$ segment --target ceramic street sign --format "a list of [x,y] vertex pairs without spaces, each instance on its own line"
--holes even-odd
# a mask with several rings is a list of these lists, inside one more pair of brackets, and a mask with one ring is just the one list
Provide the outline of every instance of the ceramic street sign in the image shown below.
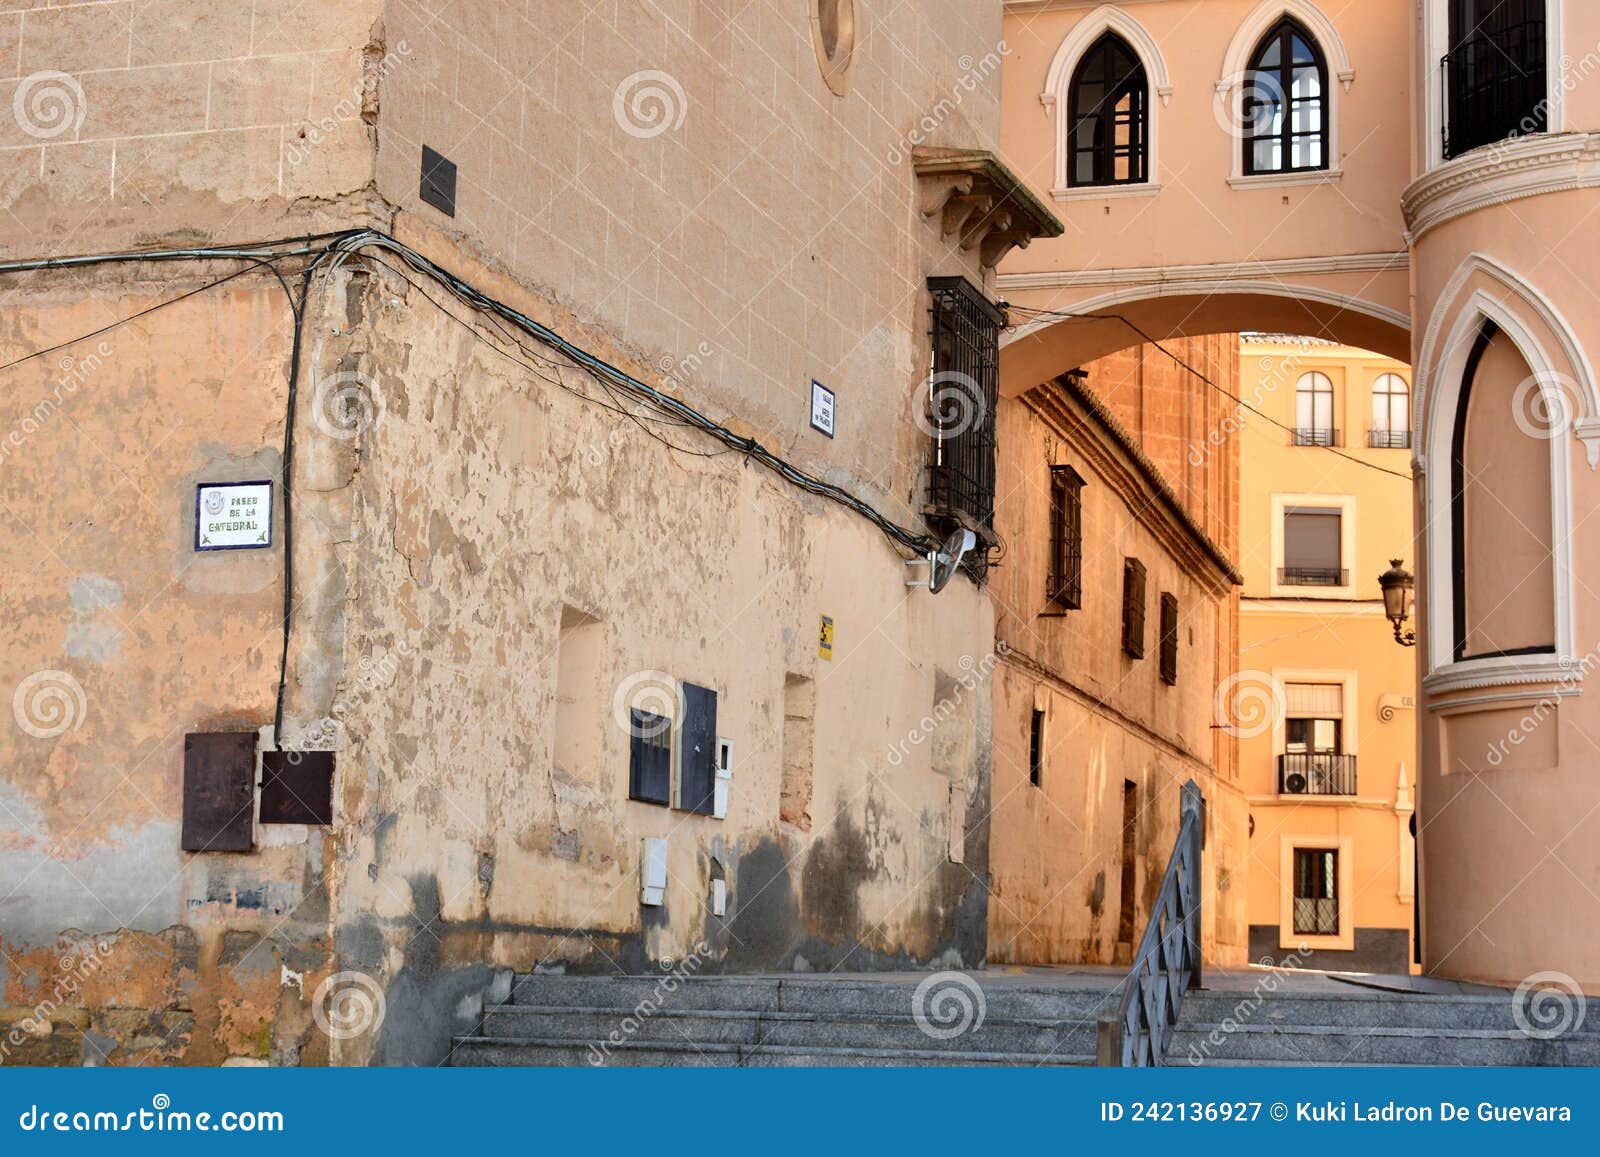
[[270,480],[205,484],[197,485],[195,544],[196,551],[262,548],[271,547],[273,485]]

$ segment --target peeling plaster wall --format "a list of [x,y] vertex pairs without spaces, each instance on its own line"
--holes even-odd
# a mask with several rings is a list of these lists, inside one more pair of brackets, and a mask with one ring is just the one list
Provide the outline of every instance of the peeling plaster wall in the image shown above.
[[[9,512],[0,533],[0,615],[8,626],[0,673],[6,708],[0,744],[0,1062],[136,1063],[296,1057],[311,1023],[300,990],[283,985],[283,966],[315,979],[326,960],[327,907],[321,835],[300,830],[249,856],[182,853],[179,846],[185,732],[254,729],[272,720],[281,633],[281,525],[272,550],[197,555],[192,548],[195,483],[276,476],[286,390],[289,314],[277,284],[256,277],[209,292],[10,371],[0,418],[0,507]],[[216,274],[168,266],[158,280],[144,281],[129,269],[35,277],[25,305],[0,317],[0,348],[7,359],[79,335],[203,283]]]
[[[381,415],[361,434],[344,689],[336,929],[341,966],[383,977],[391,998],[436,1013],[461,1001],[485,967],[623,971],[693,956],[701,968],[875,967],[985,958],[984,872],[991,620],[986,599],[963,578],[937,597],[905,588],[906,566],[865,521],[786,486],[735,456],[675,453],[627,420],[564,392],[599,388],[564,364],[531,374],[483,346],[404,283],[381,275],[363,291],[362,367],[382,401]],[[718,732],[735,745],[730,810],[724,821],[629,800],[627,708],[675,678],[718,690]],[[564,607],[599,621],[604,655],[570,767],[553,766],[556,677]],[[809,834],[779,822],[785,678],[792,672],[815,680],[814,821]],[[446,1018],[424,1039],[347,1042],[340,1059],[438,1060],[448,1036]],[[641,907],[639,861],[644,836],[669,840],[669,886],[663,908]],[[712,856],[730,885],[726,917],[710,915]],[[952,784],[957,792],[966,864],[949,862]],[[930,728],[942,672],[960,700]],[[835,618],[834,659],[818,658],[818,620]],[[678,443],[703,451],[711,444],[667,427]]]

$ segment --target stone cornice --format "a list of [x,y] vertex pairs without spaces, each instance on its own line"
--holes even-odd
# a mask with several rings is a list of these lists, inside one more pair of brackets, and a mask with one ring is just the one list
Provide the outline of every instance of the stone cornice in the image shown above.
[[1561,133],[1516,138],[1480,148],[1437,167],[1412,183],[1402,195],[1402,207],[1408,229],[1408,240],[1413,243],[1440,226],[1481,209],[1543,194],[1600,186],[1600,133]]
[[977,251],[983,268],[992,269],[1014,247],[1025,247],[1036,237],[1058,237],[1065,227],[1024,182],[992,153],[987,150],[916,147],[911,156],[921,190],[923,217],[938,217],[944,237],[958,237],[962,250]]
[[1191,575],[1214,594],[1221,596],[1244,581],[1236,566],[1190,514],[1160,472],[1103,404],[1073,374],[1065,374],[1026,393],[1021,400],[1067,440],[1108,483],[1138,519]]

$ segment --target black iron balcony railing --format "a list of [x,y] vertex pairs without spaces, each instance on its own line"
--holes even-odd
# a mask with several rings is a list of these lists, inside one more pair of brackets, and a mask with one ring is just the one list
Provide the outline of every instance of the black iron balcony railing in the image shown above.
[[1547,131],[1548,98],[1546,84],[1546,32],[1544,20],[1538,19],[1477,31],[1452,49],[1441,61],[1443,108],[1443,155],[1447,160],[1496,141]]
[[1339,431],[1330,428],[1316,427],[1298,427],[1293,432],[1293,444],[1297,446],[1330,447],[1338,447],[1343,445]]
[[1411,447],[1411,432],[1407,430],[1380,430],[1374,429],[1369,431],[1368,442],[1369,447],[1374,448],[1406,449]]
[[1282,568],[1278,571],[1279,585],[1339,587],[1348,585],[1348,569],[1294,566]]
[[1352,796],[1357,795],[1357,757],[1352,754],[1310,752],[1306,753],[1288,753],[1278,756],[1278,792],[1283,795]]

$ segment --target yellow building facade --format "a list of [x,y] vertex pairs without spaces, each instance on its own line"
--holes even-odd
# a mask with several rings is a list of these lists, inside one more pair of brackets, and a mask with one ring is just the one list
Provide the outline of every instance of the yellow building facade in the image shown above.
[[1250,334],[1240,337],[1240,529],[1243,576],[1238,674],[1217,689],[1217,722],[1240,740],[1240,779],[1249,805],[1249,936],[1251,960],[1338,970],[1404,972],[1411,968],[1416,884],[1414,837],[1416,720],[1414,653],[1398,644],[1384,610],[1378,578],[1393,560],[1412,557],[1413,524],[1410,498],[1410,371],[1403,362],[1320,339]]

